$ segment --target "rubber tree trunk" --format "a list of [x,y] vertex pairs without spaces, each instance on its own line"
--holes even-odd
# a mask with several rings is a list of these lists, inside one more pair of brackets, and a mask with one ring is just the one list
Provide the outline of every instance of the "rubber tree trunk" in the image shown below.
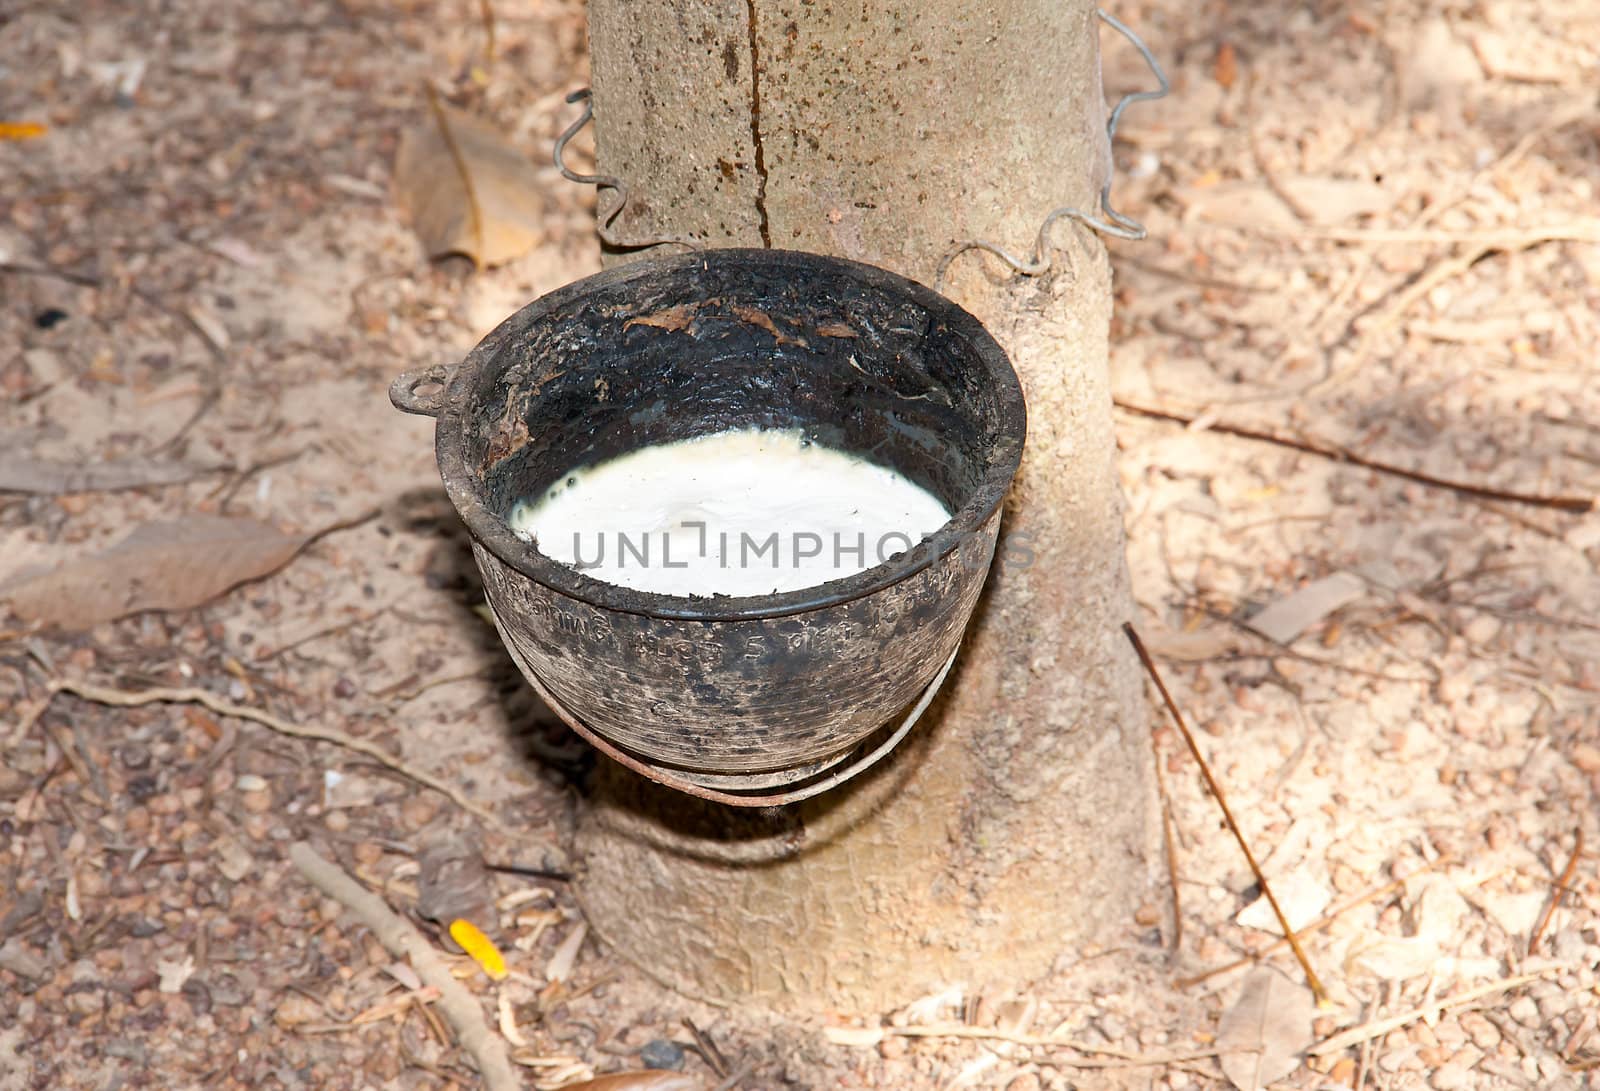
[[[671,986],[704,999],[794,1011],[885,1009],[949,984],[1020,986],[1130,917],[1149,880],[1149,750],[1136,666],[1117,628],[1130,614],[1107,378],[1110,271],[1099,240],[1074,224],[1058,224],[1056,272],[1037,278],[1018,277],[978,252],[957,259],[947,291],[984,320],[1013,357],[1030,403],[1027,454],[1007,507],[999,558],[955,672],[929,715],[889,762],[847,786],[807,803],[756,813],[697,803],[604,763],[579,827],[580,896],[594,928],[628,959]],[[717,244],[794,248],[864,260],[932,284],[940,256],[957,238],[982,238],[1026,254],[1046,212],[1065,203],[1093,209],[1108,160],[1094,8],[1084,0],[589,0],[599,167],[632,187],[619,236],[690,233]]]

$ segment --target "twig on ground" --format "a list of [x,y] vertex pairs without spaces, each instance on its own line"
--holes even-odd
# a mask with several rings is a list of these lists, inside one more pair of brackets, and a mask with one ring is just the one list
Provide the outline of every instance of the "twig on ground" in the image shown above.
[[496,29],[496,19],[491,0],[479,0],[480,16],[485,35],[485,68],[492,67],[496,59],[497,52]]
[[335,864],[323,859],[304,841],[291,846],[288,857],[305,878],[326,895],[350,910],[396,958],[408,958],[422,982],[439,990],[439,1007],[457,1034],[463,1048],[473,1057],[489,1091],[519,1091],[521,1085],[512,1070],[503,1041],[493,1034],[475,997],[453,977],[452,971],[416,929],[392,911],[382,899],[362,887]]
[[[1345,913],[1402,888],[1408,880],[1448,861],[1450,857],[1440,857],[1413,872],[1405,878],[1397,879],[1355,897],[1332,910],[1297,931],[1297,936],[1303,937],[1326,928]],[[1220,975],[1258,963],[1265,958],[1289,945],[1287,939],[1281,938],[1252,954],[1188,977],[1178,979],[1175,983],[1178,987],[1186,989]]]
[[57,679],[51,683],[51,693],[67,692],[88,701],[113,707],[135,707],[154,703],[197,704],[219,715],[250,721],[287,736],[329,743],[370,758],[406,778],[443,795],[464,810],[498,828],[500,824],[493,814],[429,772],[415,767],[371,742],[336,730],[295,724],[259,709],[225,701],[200,688],[155,688],[137,691],[125,691],[70,679]]
[[1556,908],[1564,898],[1573,879],[1577,865],[1582,855],[1584,844],[1583,830],[1580,826],[1576,831],[1573,850],[1567,863],[1556,882],[1556,886],[1537,923],[1531,933],[1527,950],[1530,957],[1535,953],[1552,916]]
[[[1596,497],[1544,496],[1511,492],[1442,478],[1367,458],[1342,448],[1293,438],[1259,430],[1217,422],[1207,422],[1206,430],[1249,440],[1266,443],[1330,459],[1428,486],[1482,499],[1523,504],[1581,514],[1596,510]],[[1196,425],[1197,417],[1114,399],[1112,404],[1126,412],[1187,427]]]
[[342,632],[377,619],[393,608],[393,604],[380,608],[312,632],[283,645],[269,650],[255,657],[256,663],[264,663],[278,658],[305,645]]
[[1271,191],[1290,211],[1302,225],[1315,222],[1316,218],[1313,212],[1284,185],[1273,170],[1262,148],[1257,128],[1257,113],[1254,102],[1257,88],[1257,78],[1253,69],[1246,75],[1245,99],[1246,131],[1253,162],[1261,176]]
[[[128,289],[131,295],[155,310],[189,327],[197,336],[221,369],[229,362],[227,352],[204,326],[186,311],[171,307],[146,290],[130,285]],[[152,449],[152,453],[160,453],[178,445],[222,397],[222,383],[218,375],[214,373],[208,377],[204,396],[189,417],[172,436]],[[0,272],[51,278],[83,287],[98,289],[105,286],[101,277],[47,266],[0,262]]]
[[1197,763],[1208,788],[1215,799],[1256,880],[1273,911],[1289,945],[1306,976],[1308,984],[1319,1006],[1326,1007],[1331,1001],[1298,941],[1296,935],[1269,884],[1233,815],[1220,785],[1214,777],[1185,720],[1162,680],[1154,663],[1133,625],[1125,621],[1123,630],[1159,693]]
[[1170,897],[1173,926],[1169,950],[1175,956],[1181,949],[1183,928],[1177,850],[1170,795],[1167,789],[1162,763],[1162,756],[1155,732],[1151,731],[1150,739],[1161,813],[1163,838],[1170,892]]
[[729,1066],[726,1059],[713,1040],[694,1023],[692,1019],[684,1017],[681,1022],[691,1035],[696,1049],[719,1080],[728,1076]]
[[736,1085],[753,1072],[755,1067],[753,1063],[748,1063],[735,1071],[714,1087],[712,1091],[731,1091]]
[[965,1024],[933,1024],[901,1027],[870,1027],[875,1041],[885,1037],[932,1038],[941,1037],[1006,1042],[1027,1047],[1067,1049],[1093,1057],[1108,1058],[1103,1061],[1084,1059],[1053,1062],[1078,1067],[1091,1068],[1151,1066],[1215,1058],[1220,1051],[1214,1049],[1159,1055],[1148,1055],[1051,1036],[1027,1034]]
[[1470,1004],[1487,996],[1517,988],[1557,972],[1561,967],[1551,967],[1537,972],[1522,974],[1471,988],[1450,996],[1396,1015],[1369,1022],[1334,1035],[1310,1047],[1306,1052],[1309,1056],[1319,1056],[1338,1052],[1360,1043],[1381,1038],[1390,1032],[1413,1022]]

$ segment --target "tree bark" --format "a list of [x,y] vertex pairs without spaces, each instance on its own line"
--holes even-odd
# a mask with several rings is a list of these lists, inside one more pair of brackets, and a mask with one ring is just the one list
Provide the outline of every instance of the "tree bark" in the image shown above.
[[[1152,793],[1137,667],[1117,628],[1131,614],[1107,381],[1110,270],[1102,245],[1085,229],[1063,222],[1054,235],[1062,250],[1050,275],[1024,279],[977,252],[958,258],[946,291],[983,320],[1011,354],[1029,399],[1030,431],[1022,468],[1007,504],[999,557],[959,661],[938,702],[892,759],[845,787],[793,807],[752,813],[696,803],[604,762],[579,824],[580,896],[595,930],[629,959],[671,986],[706,999],[795,1011],[882,1010],[948,984],[1021,986],[1128,920],[1150,881]],[[633,197],[616,226],[620,236],[691,233],[718,245],[781,246],[864,260],[931,283],[940,257],[955,239],[982,238],[1026,254],[1045,214],[1062,203],[1093,209],[1108,165],[1095,10],[1084,0],[767,0],[589,0],[599,168],[628,182]]]

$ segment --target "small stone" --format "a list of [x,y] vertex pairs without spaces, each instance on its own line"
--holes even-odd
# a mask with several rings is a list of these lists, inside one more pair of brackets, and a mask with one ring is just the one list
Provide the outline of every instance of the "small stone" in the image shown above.
[[65,999],[66,1006],[69,1011],[80,1016],[88,1016],[98,1013],[103,1005],[103,993],[98,990],[84,990],[68,994]]
[[238,776],[235,782],[235,787],[242,792],[254,792],[266,790],[269,783],[262,777],[255,774],[246,773]]
[[231,836],[224,835],[217,840],[214,846],[219,872],[231,882],[239,882],[256,870],[254,857],[241,843]]
[[1160,924],[1162,917],[1161,910],[1152,903],[1146,902],[1138,907],[1135,913],[1135,922],[1139,925],[1147,928]]
[[342,676],[334,683],[333,690],[334,696],[340,699],[347,700],[355,697],[358,691],[356,685],[347,677]]
[[376,865],[382,858],[384,851],[381,846],[373,842],[362,842],[355,845],[352,850],[353,855],[360,866],[370,868]]
[[[263,788],[262,790],[247,790],[242,792],[240,799],[242,805],[247,812],[259,815],[267,813],[273,806],[272,792]],[[245,779],[240,777],[241,782]]]
[[130,771],[142,771],[150,765],[151,755],[147,746],[138,742],[130,742],[120,746],[117,752],[119,759],[124,768]]
[[902,1035],[888,1034],[879,1042],[878,1049],[881,1057],[890,1060],[898,1059],[907,1053],[907,1041]]
[[347,831],[350,825],[348,814],[342,810],[332,810],[325,816],[324,823],[331,832],[341,833]]
[[1462,700],[1471,692],[1473,683],[1471,679],[1460,673],[1446,673],[1437,684],[1437,695],[1440,702],[1447,705],[1452,705]]
[[1538,1006],[1531,997],[1525,995],[1519,997],[1510,1004],[1508,1012],[1511,1018],[1523,1026],[1532,1027],[1539,1025],[1540,1017]]
[[317,1021],[325,1017],[321,1006],[311,999],[299,993],[289,993],[280,1002],[274,1012],[274,1020],[282,1028],[292,1028]]
[[1581,742],[1574,745],[1571,752],[1571,760],[1578,769],[1585,773],[1592,774],[1600,772],[1600,746],[1585,742]]
[[1482,614],[1477,617],[1467,624],[1463,630],[1463,635],[1471,644],[1480,646],[1488,644],[1499,632],[1501,628],[1501,621],[1492,615]]
[[1333,1066],[1328,1074],[1330,1080],[1350,1087],[1354,1086],[1357,1070],[1357,1063],[1351,1058],[1345,1057],[1339,1059]]
[[1461,1015],[1460,1022],[1475,1045],[1486,1053],[1493,1053],[1498,1047],[1501,1041],[1501,1033],[1488,1019],[1476,1012],[1469,1012]]
[[1436,1091],[1458,1091],[1472,1086],[1472,1072],[1457,1063],[1447,1063],[1434,1070],[1430,1083]]
[[152,796],[146,801],[145,805],[152,814],[165,816],[175,814],[183,808],[180,797],[174,793],[161,793]]
[[684,1068],[685,1056],[683,1049],[671,1040],[658,1038],[647,1042],[639,1051],[640,1062],[646,1069],[680,1071]]
[[414,833],[419,831],[431,822],[438,814],[440,806],[437,796],[429,791],[410,795],[401,805],[400,816],[403,826],[410,832]]
[[1005,1091],[1041,1091],[1042,1085],[1038,1075],[1032,1072],[1020,1074],[1006,1085]]
[[197,1016],[208,1014],[212,1007],[212,999],[211,992],[201,980],[191,979],[182,986],[181,994],[188,1002],[192,1013]]

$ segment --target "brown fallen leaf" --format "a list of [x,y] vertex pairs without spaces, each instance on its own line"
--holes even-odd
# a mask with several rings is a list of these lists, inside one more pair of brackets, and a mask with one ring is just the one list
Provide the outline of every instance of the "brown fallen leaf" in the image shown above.
[[479,268],[500,264],[526,253],[544,238],[544,203],[536,170],[522,152],[485,121],[439,102],[429,87],[429,117],[402,135],[395,164],[395,184],[399,201],[431,259],[459,252],[472,259]]
[[676,1072],[653,1070],[609,1074],[579,1083],[566,1085],[562,1091],[703,1091],[704,1083],[696,1077]]
[[1231,42],[1224,41],[1218,47],[1213,64],[1213,78],[1225,90],[1230,90],[1238,80],[1239,69],[1236,49]]
[[291,560],[316,534],[287,534],[256,520],[208,515],[190,515],[176,520],[143,524],[107,551],[73,560],[47,572],[19,575],[0,588],[0,599],[9,599],[13,610],[24,619],[68,629],[86,629],[98,623],[147,610],[184,610],[203,604],[238,585],[273,573]]
[[1367,582],[1353,573],[1340,571],[1314,581],[1271,603],[1246,621],[1246,627],[1282,645],[1290,644],[1307,630],[1341,608],[1366,596],[1369,592]]
[[1239,1091],[1256,1091],[1290,1074],[1300,1066],[1302,1053],[1312,1042],[1312,995],[1271,967],[1259,966],[1246,977],[1239,998],[1220,1020],[1216,1044],[1223,1073]]
[[227,469],[223,466],[194,465],[167,459],[130,459],[104,462],[40,458],[0,447],[0,491],[52,495],[131,489],[180,483]]

